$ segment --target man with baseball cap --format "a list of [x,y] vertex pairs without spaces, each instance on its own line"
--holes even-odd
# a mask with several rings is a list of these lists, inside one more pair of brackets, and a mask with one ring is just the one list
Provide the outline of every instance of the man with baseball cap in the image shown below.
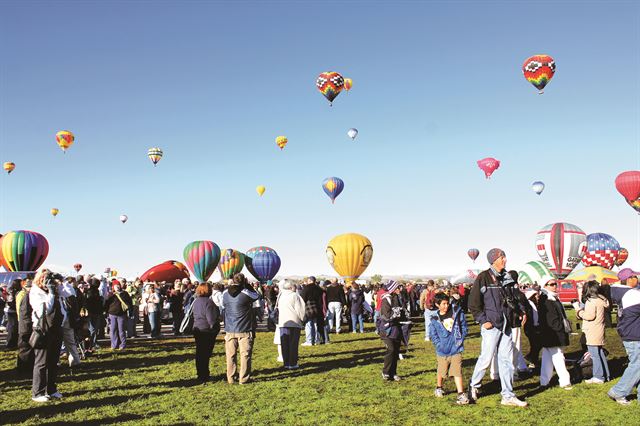
[[622,340],[629,359],[629,363],[618,383],[608,391],[608,396],[615,401],[622,405],[629,405],[630,401],[626,398],[632,391],[634,387],[638,388],[640,383],[640,291],[638,288],[638,277],[640,273],[634,271],[629,268],[625,268],[619,272],[618,276],[622,284],[629,287],[621,298],[618,305],[619,315],[617,330]]
[[[471,380],[469,390],[469,399],[473,401],[477,400],[482,380],[497,350],[498,366],[502,390],[502,405],[521,407],[526,407],[528,403],[517,398],[513,391],[513,377],[514,373],[513,356],[513,346],[511,336],[511,318],[519,313],[514,311],[514,306],[519,304],[513,293],[513,280],[510,275],[506,274],[506,255],[504,251],[498,248],[493,248],[488,252],[487,259],[491,267],[478,275],[471,290],[469,301],[469,309],[481,327],[481,334],[482,338],[481,349]],[[524,313],[524,308],[519,310]]]

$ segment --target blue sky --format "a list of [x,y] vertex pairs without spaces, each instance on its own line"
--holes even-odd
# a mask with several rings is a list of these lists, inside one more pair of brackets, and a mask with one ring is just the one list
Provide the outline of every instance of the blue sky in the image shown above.
[[[616,191],[612,181],[619,172],[640,168],[640,50],[640,6],[633,2],[543,2],[546,13],[536,13],[529,2],[375,2],[305,2],[50,2],[3,2],[0,6],[0,161],[15,161],[17,170],[0,178],[0,232],[25,228],[43,233],[52,245],[47,263],[70,268],[77,261],[95,273],[109,266],[131,277],[166,259],[182,260],[182,248],[191,240],[206,239],[240,250],[259,245],[271,246],[282,256],[282,274],[332,273],[323,252],[327,242],[338,233],[359,232],[371,238],[375,252],[367,274],[454,273],[471,265],[465,251],[472,246],[481,249],[481,267],[487,250],[497,245],[506,251],[510,268],[538,258],[533,244],[537,230],[552,222],[567,221],[587,231],[611,233],[631,252],[627,265],[640,268],[640,219]],[[525,58],[538,53],[551,54],[558,70],[542,96],[523,78],[520,68]],[[315,87],[316,75],[330,69],[354,80],[353,91],[340,94],[331,108]],[[321,189],[322,179],[337,175],[345,181],[345,190],[333,206]],[[55,143],[54,133],[64,128],[76,133],[76,144],[64,155]],[[491,155],[503,163],[488,181],[474,162]],[[155,169],[146,157],[147,148],[159,145],[166,155]],[[535,179],[548,185],[540,198],[529,189]],[[289,143],[281,153],[273,141],[277,135],[288,135]],[[345,135],[350,126],[361,132],[354,143]],[[254,190],[261,183],[268,189],[261,199]],[[52,206],[61,210],[54,220],[48,212]],[[122,213],[130,217],[124,226],[117,219]]]

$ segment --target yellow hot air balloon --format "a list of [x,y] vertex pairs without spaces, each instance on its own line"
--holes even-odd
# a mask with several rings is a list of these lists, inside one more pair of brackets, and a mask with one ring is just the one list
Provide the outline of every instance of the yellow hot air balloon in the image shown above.
[[347,91],[351,90],[352,86],[353,86],[353,82],[351,78],[345,78],[344,81],[344,89]]
[[278,136],[276,139],[276,143],[281,150],[287,145],[288,141],[287,137],[285,136]]
[[6,162],[3,164],[3,168],[9,175],[15,168],[15,163],[11,162]]
[[260,185],[256,187],[256,192],[261,196],[263,195],[266,189],[265,186]]
[[73,133],[69,131],[63,130],[65,131],[60,131],[56,133],[56,141],[59,146],[65,154],[68,148],[74,143],[75,137]]
[[345,281],[349,285],[359,277],[366,269],[371,261],[373,253],[373,248],[369,239],[362,235],[354,233],[348,233],[334,237],[328,244],[326,250],[327,257],[329,262],[334,269]]
[[51,208],[50,212],[53,217],[54,215],[54,217],[58,215],[59,211],[59,209],[57,208]]

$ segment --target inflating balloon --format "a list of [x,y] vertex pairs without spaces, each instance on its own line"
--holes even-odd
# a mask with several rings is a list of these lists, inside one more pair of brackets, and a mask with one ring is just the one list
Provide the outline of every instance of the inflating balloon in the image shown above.
[[241,272],[244,265],[244,254],[236,250],[232,249],[226,249],[222,251],[220,260],[218,266],[220,273],[224,279],[228,279],[232,278],[235,274]]
[[544,263],[539,261],[530,261],[523,266],[523,268],[518,271],[518,284],[537,284],[542,286],[554,277],[552,273]]
[[356,280],[366,269],[370,263],[373,255],[373,248],[369,239],[362,235],[354,233],[347,233],[335,237],[327,244],[326,253],[329,263],[340,276],[349,284]]
[[478,249],[474,248],[470,249],[469,249],[467,253],[470,258],[475,262],[480,253],[480,252]]
[[473,284],[475,281],[478,275],[481,271],[474,269],[470,269],[461,273],[450,278],[450,283],[454,285],[467,284]]
[[620,248],[617,259],[616,258],[615,265],[619,267],[623,265],[626,261],[629,255],[628,250],[625,248]]
[[572,271],[581,260],[586,252],[587,248],[586,235],[579,227],[568,223],[554,223],[546,226],[539,231],[536,237],[536,249],[542,261],[558,279],[563,279]]
[[256,187],[256,192],[261,196],[263,195],[266,189],[265,186],[260,185]]
[[478,167],[484,172],[487,179],[490,178],[494,171],[498,169],[500,165],[500,161],[494,158],[489,157],[478,161],[477,162]]
[[203,240],[205,241],[195,241],[188,244],[183,251],[183,257],[189,269],[199,282],[206,282],[213,273],[219,262],[220,261],[221,251],[218,245],[211,241]]
[[590,266],[583,269],[577,270],[573,272],[566,277],[567,280],[580,281],[596,280],[598,283],[602,283],[604,279],[608,280],[610,283],[615,282],[619,280],[616,273],[600,266]]
[[9,175],[15,168],[15,163],[11,162],[6,162],[3,164],[3,168]]
[[615,180],[615,186],[618,191],[633,208],[635,208],[632,203],[640,198],[640,171],[625,171],[617,176]]
[[340,178],[336,177],[329,177],[324,180],[322,186],[323,190],[332,201],[333,204],[336,198],[340,195],[344,188],[344,182]]
[[57,208],[51,208],[50,212],[53,217],[56,217],[58,215],[59,211],[59,209]]
[[339,73],[335,72],[322,72],[318,77],[316,81],[316,85],[318,89],[325,97],[329,101],[331,106],[333,101],[338,95],[344,87],[344,79]]
[[74,143],[75,137],[73,133],[65,130],[66,131],[60,131],[56,133],[56,141],[58,145],[63,151],[65,153],[68,148]]
[[346,91],[350,91],[353,85],[353,82],[351,78],[345,78],[344,81],[344,88]]
[[49,251],[49,246],[48,242],[44,236],[36,232],[22,230],[17,231],[11,231],[4,235],[0,239],[0,262],[5,269],[9,272],[24,271],[36,271],[43,263],[46,259]]
[[347,135],[354,141],[358,134],[358,130],[354,128],[352,128],[348,130]]
[[157,147],[153,147],[148,150],[148,157],[154,165],[154,166],[160,161],[163,156],[163,152],[161,149]]
[[282,151],[288,142],[288,138],[285,136],[279,136],[277,137],[276,138],[276,144]]
[[522,69],[525,78],[539,90],[539,94],[542,94],[545,87],[553,77],[556,69],[555,61],[550,55],[535,55],[534,56],[527,58],[523,64]]
[[127,222],[128,218],[128,216],[126,215],[120,215],[119,219],[123,224]]
[[279,270],[281,265],[281,260],[276,251],[271,248],[263,246],[259,246],[248,250],[245,255],[245,265],[251,274],[258,280],[263,283],[273,279]]
[[539,195],[543,192],[545,188],[545,184],[544,183],[540,181],[533,182],[532,189],[535,193]]
[[610,235],[603,233],[594,233],[587,236],[587,250],[582,259],[582,263],[586,266],[600,266],[607,269],[611,269],[615,264],[615,262],[619,254],[620,246],[617,240]]
[[[185,265],[174,260],[169,260],[152,267],[141,275],[140,280],[144,282],[169,282],[171,283],[178,279],[189,278],[189,272]],[[117,271],[111,270],[112,276],[115,272],[117,276]]]
[[73,265],[73,267],[77,274],[82,268],[82,264],[78,263],[77,263]]

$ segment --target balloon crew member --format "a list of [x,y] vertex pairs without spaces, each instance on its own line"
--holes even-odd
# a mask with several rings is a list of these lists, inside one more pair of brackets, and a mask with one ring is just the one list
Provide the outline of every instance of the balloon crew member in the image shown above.
[[402,338],[401,321],[406,320],[405,311],[399,299],[400,287],[396,281],[390,280],[385,287],[386,292],[381,299],[381,307],[378,328],[379,334],[386,346],[382,376],[384,380],[393,381],[399,381],[402,379],[397,374],[397,366]]

